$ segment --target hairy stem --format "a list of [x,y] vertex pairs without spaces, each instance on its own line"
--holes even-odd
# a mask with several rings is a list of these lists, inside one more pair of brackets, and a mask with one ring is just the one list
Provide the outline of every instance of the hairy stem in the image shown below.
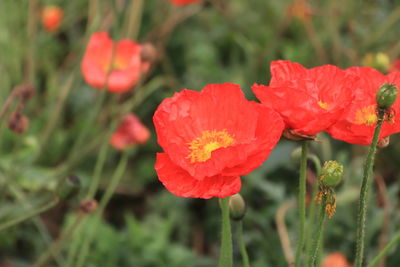
[[233,267],[232,241],[231,226],[230,222],[229,209],[229,197],[228,197],[221,199],[222,223],[221,249],[220,250],[219,267]]
[[295,263],[295,267],[301,267],[301,261],[302,251],[304,246],[305,240],[305,229],[306,207],[306,175],[307,159],[308,141],[303,141],[302,145],[302,149],[300,166],[299,189],[299,220],[300,224],[299,233],[299,237],[296,252]]
[[375,128],[374,134],[369,151],[364,167],[363,179],[360,194],[359,206],[357,222],[357,227],[356,250],[356,255],[354,267],[361,267],[363,262],[364,249],[365,235],[365,224],[367,211],[367,207],[369,195],[369,192],[372,182],[373,166],[379,137],[383,121],[385,110],[378,110],[378,119],[377,124]]

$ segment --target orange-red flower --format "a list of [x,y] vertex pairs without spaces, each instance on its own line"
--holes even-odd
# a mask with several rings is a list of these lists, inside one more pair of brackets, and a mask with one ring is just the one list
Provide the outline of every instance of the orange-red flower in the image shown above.
[[43,8],[42,13],[42,18],[41,16],[43,26],[47,32],[53,32],[57,31],[61,23],[61,21],[63,17],[63,11],[60,7],[56,6],[47,6]]
[[[328,128],[327,132],[334,138],[353,144],[368,145],[371,143],[377,119],[376,93],[381,85],[385,83],[389,83],[394,84],[400,87],[400,72],[395,72],[385,75],[374,69],[369,67],[353,67],[346,70],[346,72],[359,77],[358,81],[353,86],[355,97],[351,104],[346,108],[344,113],[337,122]],[[380,136],[380,140],[385,137],[395,133],[400,132],[400,122],[397,116],[400,112],[400,103],[398,99],[393,105],[389,115],[385,117]]]
[[188,5],[194,3],[196,3],[201,1],[203,0],[170,0],[172,4],[179,6]]
[[132,114],[127,114],[122,120],[122,121],[110,139],[110,143],[115,149],[119,150],[123,150],[129,146],[137,144],[143,144],[147,142],[150,136],[150,133],[146,126],[142,124],[136,115]]
[[238,193],[241,186],[240,175],[246,175],[265,161],[280,137],[284,126],[283,122],[279,115],[270,108],[254,102],[247,101],[239,87],[234,84],[226,83],[208,85],[200,92],[192,91],[186,89],[163,101],[158,108],[153,118],[158,138],[158,142],[165,152],[157,154],[155,168],[161,181],[170,192],[181,197],[195,197],[199,198],[224,197]]
[[351,267],[351,265],[343,254],[339,252],[334,252],[336,253],[332,253],[325,257],[322,264],[322,267]]
[[81,65],[83,76],[88,84],[96,88],[102,88],[106,87],[111,92],[118,93],[122,93],[127,91],[138,82],[142,72],[148,69],[147,67],[148,63],[143,63],[141,60],[141,46],[138,44],[128,39],[124,39],[114,44],[114,40],[110,39],[108,33],[104,32],[97,32],[92,35],[87,46]]
[[336,122],[343,111],[349,104],[353,98],[352,91],[352,85],[355,79],[344,71],[332,65],[326,65],[310,69],[305,68],[299,64],[280,60],[271,63],[271,69],[272,77],[269,86],[253,84],[252,90],[262,103],[275,109],[282,117],[286,124],[286,129],[294,130],[292,132],[302,135],[313,135],[324,130]]

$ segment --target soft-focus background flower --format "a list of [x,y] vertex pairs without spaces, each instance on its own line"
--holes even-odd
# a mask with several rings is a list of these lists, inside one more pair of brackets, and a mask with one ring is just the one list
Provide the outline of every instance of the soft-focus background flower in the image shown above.
[[[400,8],[395,0],[366,1],[328,0],[317,1],[293,0],[272,1],[258,0],[206,0],[177,6],[168,0],[70,0],[36,0],[22,1],[0,0],[0,104],[4,104],[14,88],[30,84],[35,88],[35,95],[26,102],[15,96],[6,117],[1,120],[0,143],[0,224],[40,207],[53,198],[60,179],[69,175],[79,177],[82,189],[79,194],[63,200],[40,216],[0,232],[0,266],[30,266],[46,259],[43,266],[192,266],[216,266],[219,246],[220,217],[218,201],[180,198],[169,193],[158,180],[154,168],[155,154],[162,151],[156,142],[152,117],[156,108],[162,100],[185,88],[199,90],[207,84],[229,82],[240,85],[249,100],[257,100],[249,88],[254,83],[269,84],[271,61],[282,59],[300,63],[308,68],[330,63],[343,68],[364,65],[366,55],[383,53],[390,59],[383,71],[395,69],[399,55]],[[298,163],[289,156],[298,144],[292,141],[281,140],[266,163],[244,178],[241,193],[248,207],[244,222],[244,238],[254,267],[287,266],[284,251],[291,249],[286,245],[282,247],[278,230],[286,226],[293,247],[297,239],[297,213],[295,207],[297,189]],[[327,134],[320,134],[310,150],[322,160],[335,159],[345,166],[345,180],[337,189],[337,213],[327,223],[324,238],[324,256],[339,250],[351,263],[354,256],[356,211],[365,147],[331,139]],[[142,51],[142,59],[151,62],[146,72],[128,92],[119,95],[93,88],[83,80],[80,65],[87,45],[93,32],[107,32],[114,41],[127,38],[141,44],[151,44],[152,48]],[[374,186],[366,242],[366,256],[369,261],[400,226],[399,200],[400,194],[400,139],[394,134],[388,147],[378,151]],[[132,112],[150,130],[148,142],[126,149],[128,162],[120,183],[100,218],[87,215],[79,227],[73,226],[82,212],[93,208],[88,201],[80,208],[100,156],[104,158],[96,200],[104,196],[122,153],[110,145],[109,140],[124,116]],[[63,15],[57,30],[49,33],[42,23],[42,11],[46,5],[61,7]],[[20,136],[9,129],[7,119],[17,109],[29,125]],[[87,256],[80,260],[83,242],[90,231],[94,232]],[[396,267],[400,261],[400,254],[393,250],[386,260],[386,266]],[[308,172],[308,190],[315,182],[315,169],[310,161]],[[67,229],[73,229],[64,239],[60,239]],[[240,255],[236,249],[235,260],[240,265]]]

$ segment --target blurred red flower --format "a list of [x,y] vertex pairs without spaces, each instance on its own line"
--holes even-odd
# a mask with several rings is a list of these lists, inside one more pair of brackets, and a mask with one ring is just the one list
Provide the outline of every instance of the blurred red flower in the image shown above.
[[264,162],[280,138],[284,125],[279,115],[272,109],[252,101],[247,101],[238,85],[227,83],[207,85],[201,92],[192,91],[186,89],[170,98],[164,100],[157,109],[153,118],[158,138],[158,142],[165,152],[157,154],[157,158],[155,166],[159,179],[170,192],[181,197],[194,197],[198,198],[225,197],[238,193],[241,186],[240,175],[248,174]]
[[57,31],[61,23],[61,21],[63,17],[63,11],[60,7],[56,6],[47,6],[43,8],[41,17],[43,26],[47,32],[53,32]]
[[172,4],[179,6],[188,5],[194,3],[196,3],[201,1],[203,0],[170,0]]
[[334,252],[336,253],[332,253],[325,257],[322,264],[322,267],[351,267],[351,265],[343,254],[339,252]]
[[[114,45],[114,41],[110,39],[108,33],[104,32],[97,32],[92,35],[87,46],[81,65],[83,76],[88,84],[95,88],[104,88],[107,81],[107,88],[110,92],[117,93],[122,93],[127,91],[139,81],[140,75],[148,69],[148,63],[143,63],[141,60],[141,46],[138,44],[128,39],[121,40]],[[107,75],[109,75],[107,80]]]
[[110,139],[110,143],[115,149],[119,150],[123,150],[129,146],[137,144],[143,144],[147,142],[150,136],[150,132],[140,121],[136,115],[132,114],[127,114],[122,120],[122,121]]
[[[374,69],[369,67],[353,67],[346,70],[346,72],[359,77],[357,81],[353,86],[355,97],[351,104],[345,110],[345,111],[337,122],[326,130],[334,138],[353,144],[368,145],[371,143],[374,131],[374,127],[377,121],[376,108],[376,93],[381,85],[388,83],[394,84],[400,87],[400,72],[395,72],[385,75]],[[383,124],[379,140],[394,133],[400,132],[400,123],[395,115],[400,114],[400,103],[398,99],[393,105],[389,116]]]
[[253,92],[262,103],[276,110],[282,117],[286,124],[286,129],[294,130],[292,132],[302,135],[314,135],[324,130],[335,123],[344,110],[350,103],[353,98],[352,88],[355,78],[348,74],[344,71],[332,65],[326,65],[310,69],[306,69],[302,65],[288,61],[279,60],[271,63],[271,71],[272,77],[269,86],[253,84],[252,88]]

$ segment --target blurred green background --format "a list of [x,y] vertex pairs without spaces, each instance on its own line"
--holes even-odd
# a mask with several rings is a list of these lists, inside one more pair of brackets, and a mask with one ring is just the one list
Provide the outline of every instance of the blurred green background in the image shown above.
[[[0,224],[27,214],[49,203],[64,185],[59,182],[69,175],[78,176],[82,184],[79,194],[61,201],[41,215],[0,231],[0,266],[177,266],[216,266],[219,251],[220,213],[217,199],[206,200],[178,198],[167,191],[158,180],[154,169],[155,153],[160,151],[151,120],[156,107],[163,99],[184,88],[199,90],[209,83],[233,82],[240,85],[249,99],[255,99],[249,88],[254,83],[269,83],[269,62],[279,59],[292,60],[311,67],[330,63],[342,68],[366,64],[387,72],[400,53],[400,0],[323,0],[315,1],[289,0],[275,1],[253,0],[211,0],[181,7],[172,6],[168,0],[29,0],[0,0],[0,102],[3,106],[14,87],[31,82],[36,90],[35,96],[24,108],[24,113],[29,119],[29,129],[20,136],[7,129],[7,117],[1,119],[0,146]],[[244,237],[253,267],[287,266],[277,228],[285,224],[293,247],[297,239],[297,218],[296,205],[298,163],[289,156],[299,145],[294,141],[281,140],[267,161],[250,175],[243,177],[242,194],[248,206],[244,224]],[[114,39],[131,38],[141,43],[150,42],[156,47],[158,56],[150,72],[133,91],[122,95],[115,95],[90,88],[83,80],[80,70],[80,62],[90,34],[97,31],[108,31]],[[340,250],[351,262],[354,258],[356,212],[363,160],[367,148],[332,140],[328,135],[322,134],[312,145],[312,152],[322,160],[334,159],[345,165],[345,181],[337,190],[337,214],[327,222],[323,255]],[[399,199],[400,139],[393,135],[390,146],[377,152],[376,176],[367,227],[366,252],[368,262],[400,227]],[[128,165],[108,205],[100,215],[83,213],[80,204],[85,198],[90,181],[97,175],[102,179],[95,199],[102,198],[120,161],[121,153],[108,146],[108,139],[123,111],[131,111],[138,115],[152,133],[148,143],[128,151]],[[47,5],[58,5],[65,11],[60,29],[52,34],[45,31],[40,21],[40,10]],[[390,252],[385,266],[400,267],[400,253],[398,248]],[[315,169],[310,161],[308,191],[315,185]],[[234,242],[236,266],[241,266],[240,250]],[[285,221],[277,219],[278,211],[285,213]],[[384,53],[383,60],[374,58],[377,52]],[[99,169],[99,161],[104,160],[104,167]]]

